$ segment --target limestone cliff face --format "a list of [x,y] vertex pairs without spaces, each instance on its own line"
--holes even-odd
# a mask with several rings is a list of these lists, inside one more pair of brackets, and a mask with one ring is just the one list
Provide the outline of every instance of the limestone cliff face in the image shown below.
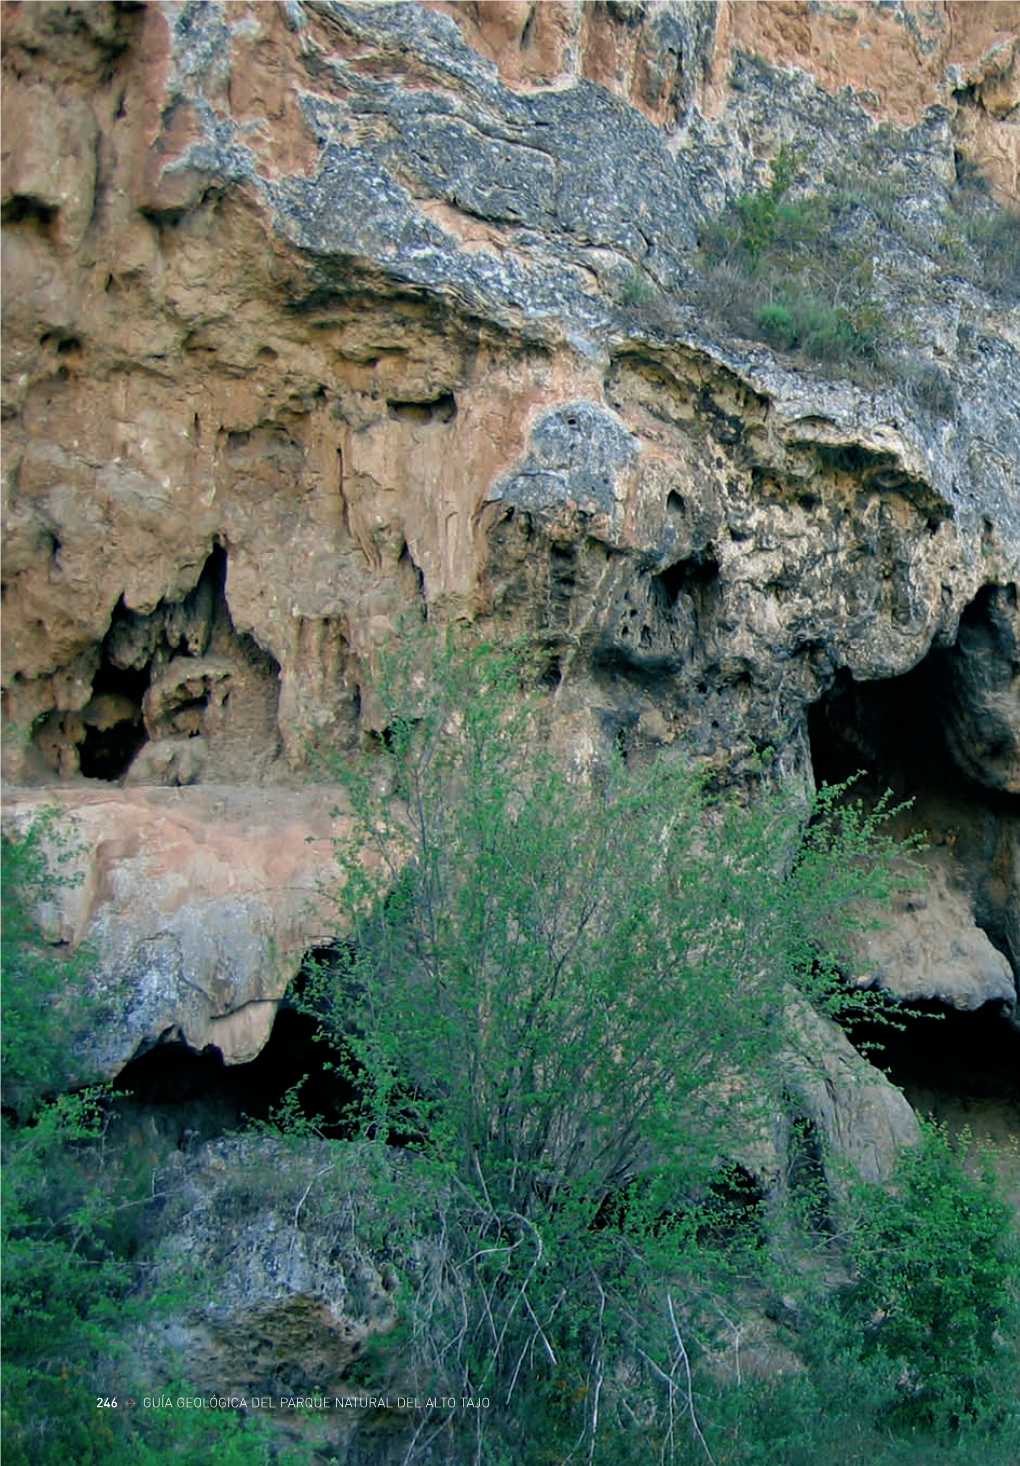
[[[904,273],[895,236],[877,229],[870,246],[885,308],[909,319],[910,353],[946,383],[936,407],[891,381],[860,385],[710,326],[696,289],[699,232],[728,200],[763,183],[781,145],[811,141],[807,168],[817,183],[849,157],[898,170],[898,208],[923,235],[960,174],[980,168],[1003,205],[1018,205],[1020,47],[1015,4],[600,3],[7,5],[4,7],[5,774],[15,784],[55,785],[88,809],[104,779],[112,831],[119,819],[119,785],[178,787],[177,801],[215,823],[201,785],[294,784],[315,745],[354,746],[373,721],[373,658],[407,616],[467,616],[498,636],[528,632],[545,648],[551,720],[575,757],[593,761],[615,743],[649,750],[683,735],[722,765],[771,746],[781,775],[803,781],[865,766],[920,798],[961,938],[967,972],[952,1001],[1014,1000],[1019,953],[1015,801],[1020,791],[1020,327],[1015,302],[914,252]],[[202,1023],[279,994],[209,979],[218,996]],[[637,271],[654,301],[626,304]]]

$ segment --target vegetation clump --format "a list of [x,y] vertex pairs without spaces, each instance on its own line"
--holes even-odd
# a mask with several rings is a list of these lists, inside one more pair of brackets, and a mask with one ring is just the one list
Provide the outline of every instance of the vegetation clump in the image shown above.
[[[873,264],[862,250],[844,247],[836,236],[837,210],[831,199],[814,191],[792,199],[790,192],[804,155],[785,144],[771,164],[771,177],[767,188],[740,196],[733,207],[706,226],[701,243],[702,260],[708,274],[709,298],[730,317],[727,323],[750,331],[780,349],[797,352],[811,362],[876,364],[890,328],[873,288]],[[740,282],[740,290],[730,291],[734,271]]]
[[[88,953],[60,954],[40,930],[35,913],[66,879],[60,859],[74,850],[74,836],[62,835],[58,812],[52,810],[24,831],[3,836],[3,893],[4,1103],[1,1134],[4,1205],[0,1217],[2,1256],[2,1428],[5,1460],[14,1466],[114,1466],[127,1459],[145,1466],[215,1460],[230,1466],[270,1460],[264,1422],[221,1413],[147,1410],[127,1406],[128,1393],[177,1392],[173,1382],[140,1378],[132,1343],[158,1317],[160,1302],[143,1301],[143,1286],[159,1203],[152,1169],[134,1164],[130,1151],[115,1142],[117,1096],[103,1085],[56,1092],[73,1081],[72,1034],[96,1015],[87,993]],[[274,1459],[296,1466],[308,1458],[301,1451],[284,1449]]]
[[811,188],[804,181],[808,151],[785,143],[771,163],[767,186],[744,193],[705,226],[701,234],[697,295],[711,319],[725,328],[765,342],[805,363],[835,367],[867,385],[897,380],[922,408],[942,417],[953,412],[956,400],[948,376],[933,362],[919,358],[912,319],[935,274],[951,273],[1008,302],[1020,298],[1020,221],[1006,209],[996,206],[973,168],[946,196],[936,215],[922,220],[911,206],[910,183],[884,130],[880,128],[864,145],[859,159],[829,173]]
[[[753,1424],[758,1393],[704,1373],[717,1320],[768,1307],[767,1292],[792,1286],[774,1257],[760,1199],[740,1162],[793,1105],[787,1017],[805,997],[828,1014],[872,999],[842,982],[850,933],[903,880],[902,851],[883,831],[887,810],[868,813],[842,789],[822,791],[809,828],[786,800],[716,801],[684,760],[613,764],[582,778],[544,751],[516,661],[487,647],[466,653],[449,642],[432,658],[390,659],[384,732],[365,768],[343,772],[358,832],[338,850],[346,881],[337,896],[342,958],[310,976],[301,999],[333,1046],[345,1046],[360,1098],[350,1119],[358,1135],[411,1150],[434,1177],[438,1247],[427,1273],[403,1273],[417,1390],[499,1400],[500,1409],[475,1422],[477,1459],[494,1462],[627,1461],[711,1459],[724,1444],[729,1462],[808,1460],[771,1449]],[[847,1346],[848,1333],[819,1308],[810,1338],[821,1359],[818,1377]],[[877,1390],[865,1438],[877,1461],[888,1397]],[[402,1201],[399,1183],[389,1197],[395,1216],[421,1209],[421,1191]],[[455,1454],[455,1423],[435,1424]]]

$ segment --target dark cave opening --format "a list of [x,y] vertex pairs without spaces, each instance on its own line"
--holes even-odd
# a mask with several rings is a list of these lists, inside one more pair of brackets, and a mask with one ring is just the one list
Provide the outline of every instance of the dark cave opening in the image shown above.
[[1020,1028],[1003,1014],[1002,1003],[988,1003],[973,1011],[965,1011],[932,1000],[914,1001],[897,1017],[898,1026],[858,1022],[850,1027],[850,1039],[903,1091],[914,1110],[946,1124],[953,1132],[969,1127],[976,1138],[1008,1146],[1011,1137],[1020,1141]]
[[[222,545],[213,545],[195,586],[178,605],[163,602],[152,614],[132,612],[120,598],[101,648],[101,662],[92,684],[93,697],[85,712],[85,736],[78,746],[80,770],[84,776],[113,781],[121,779],[150,735],[143,720],[143,699],[160,668],[177,656],[187,657],[204,650],[221,605],[225,612],[226,552]],[[204,703],[198,700],[192,710],[191,729],[197,733]],[[97,706],[101,715],[90,722],[89,711]]]
[[872,783],[891,788],[899,797],[911,797],[926,787],[940,787],[978,801],[999,797],[1015,817],[1020,811],[1014,784],[1018,736],[1016,680],[1020,672],[1020,650],[1016,642],[1017,585],[986,584],[962,611],[954,643],[933,647],[918,665],[901,676],[858,682],[843,668],[828,691],[808,710],[808,726],[815,780],[838,783],[863,769]]
[[710,550],[679,561],[667,567],[652,578],[651,587],[652,600],[668,611],[675,608],[682,593],[690,596],[697,611],[702,611],[711,593],[717,590],[720,565]]
[[78,743],[79,771],[87,777],[113,781],[121,777],[147,739],[142,714],[142,702],[150,680],[149,666],[140,669],[115,667],[104,657],[92,682],[92,699],[86,708],[84,738]]
[[[947,971],[956,955],[974,948],[952,946],[954,933],[972,921],[1018,976],[1015,849],[1020,801],[1009,789],[1011,746],[1008,687],[1016,659],[1009,626],[1016,599],[1013,586],[985,586],[963,612],[954,644],[932,650],[912,671],[894,678],[857,683],[845,670],[809,712],[808,727],[815,782],[838,783],[861,773],[850,795],[871,806],[888,788],[896,800],[911,802],[886,828],[895,838],[921,831],[925,842],[919,858],[933,876],[909,910],[922,913],[917,931],[934,933],[940,945],[932,949]],[[1020,1136],[1020,1030],[1000,996],[973,1010],[966,971],[960,972],[958,1007],[948,1001],[914,1000],[899,1013],[900,1028],[857,1023],[847,1030],[855,1045],[871,1046],[866,1055],[902,1089],[915,1110],[945,1122],[953,1134],[970,1128],[976,1136],[1008,1150],[1011,1136]],[[923,946],[904,948],[906,962],[927,962]]]
[[[236,632],[226,599],[227,553],[223,545],[214,544],[194,586],[178,600],[162,600],[152,611],[133,611],[119,598],[99,650],[99,665],[93,677],[89,702],[79,711],[51,711],[35,729],[34,743],[45,764],[65,778],[79,772],[86,777],[113,782],[128,776],[145,745],[153,745],[139,760],[141,782],[188,783],[218,760],[217,775],[223,779],[224,758],[236,768],[255,756],[272,757],[278,746],[279,663],[248,634]],[[188,740],[203,740],[187,753]]]
[[213,1047],[200,1052],[181,1041],[160,1042],[129,1062],[112,1083],[119,1096],[116,1107],[122,1119],[144,1115],[159,1133],[178,1146],[214,1139],[249,1122],[268,1122],[295,1086],[300,1116],[314,1123],[323,1136],[334,1138],[350,1135],[348,1109],[357,1098],[354,1087],[330,1067],[343,1059],[336,1049],[318,1039],[315,1019],[284,1005],[277,1013],[268,1042],[254,1060],[244,1064],[226,1065],[219,1050]]
[[949,647],[935,648],[910,672],[887,679],[856,681],[844,668],[829,689],[808,711],[811,763],[817,785],[856,779],[851,795],[872,806],[887,791],[910,806],[890,822],[886,831],[897,838],[920,832],[929,851],[922,861],[941,869],[948,884],[963,893],[972,905],[975,922],[1020,978],[1020,952],[1015,915],[1017,897],[1014,849],[1020,814],[1020,797],[1009,789],[1017,752],[1018,723],[1010,680],[1018,670],[1005,626],[1015,605],[1015,586],[985,586],[963,612],[956,641]]
[[839,673],[831,689],[809,709],[808,724],[813,772],[817,783],[840,783],[862,772],[868,785],[882,792],[888,786],[898,798],[913,798],[924,785],[960,784],[961,777],[948,752],[938,712],[939,684],[938,669],[930,657],[903,676],[868,682],[856,682],[846,670]]

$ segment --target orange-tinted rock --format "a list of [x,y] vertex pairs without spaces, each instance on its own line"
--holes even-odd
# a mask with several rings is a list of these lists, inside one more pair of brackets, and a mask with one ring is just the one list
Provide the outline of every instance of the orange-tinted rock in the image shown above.
[[54,805],[60,813],[64,883],[42,915],[46,936],[76,946],[87,937],[94,967],[92,992],[108,1011],[102,1029],[87,1037],[90,1073],[112,1077],[131,1058],[170,1032],[199,1052],[212,1043],[230,1064],[250,1061],[267,1041],[279,1001],[305,950],[328,937],[331,916],[321,892],[322,877],[332,871],[332,840],[347,832],[350,822],[329,815],[331,796],[323,790],[259,792],[209,786],[203,789],[93,790],[44,794],[22,792],[7,801],[7,816],[22,824]]

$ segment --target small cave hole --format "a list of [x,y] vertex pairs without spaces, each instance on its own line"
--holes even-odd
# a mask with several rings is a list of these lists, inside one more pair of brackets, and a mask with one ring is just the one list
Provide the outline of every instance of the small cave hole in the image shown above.
[[681,495],[672,489],[667,495],[666,504],[666,510],[668,515],[675,517],[680,517],[684,515],[686,511],[686,505],[685,501]]
[[81,350],[82,344],[81,339],[77,336],[57,331],[51,332],[42,333],[39,339],[40,346],[46,348],[54,348],[57,354],[63,356],[75,354]]
[[443,424],[451,422],[456,415],[457,409],[456,400],[452,393],[447,392],[426,400],[400,399],[388,399],[387,406],[390,418],[397,421],[418,424],[424,424],[436,422]]
[[539,685],[548,690],[553,691],[562,683],[562,670],[559,656],[551,656],[539,677]]
[[123,776],[147,738],[141,711],[142,700],[149,684],[149,669],[118,668],[104,657],[92,683],[92,697],[83,714],[85,726],[84,737],[78,745],[79,769],[84,777],[113,781]]
[[659,572],[652,580],[652,594],[654,599],[668,610],[675,608],[682,594],[689,594],[699,607],[703,606],[706,598],[717,582],[720,568],[717,560],[710,553],[683,559]]
[[58,208],[34,196],[26,194],[15,194],[0,207],[0,222],[7,225],[24,224],[35,228],[45,235],[50,233],[58,214]]
[[414,559],[405,539],[398,560],[398,569],[406,569],[413,574],[416,591],[420,604],[423,619],[427,619],[427,602],[425,577],[424,572]]

